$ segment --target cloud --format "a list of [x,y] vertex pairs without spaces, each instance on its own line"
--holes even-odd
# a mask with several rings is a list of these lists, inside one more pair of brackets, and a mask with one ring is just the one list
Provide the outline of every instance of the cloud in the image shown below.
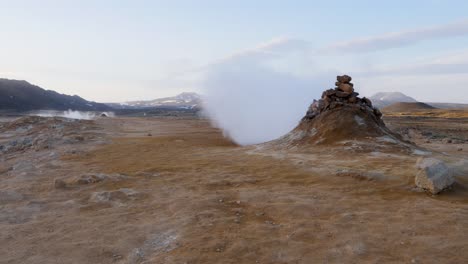
[[402,62],[395,65],[385,65],[363,71],[351,72],[354,74],[362,76],[404,76],[413,75],[417,76],[428,75],[440,75],[463,74],[468,72],[468,50],[462,50],[460,51],[454,52],[447,54],[440,55],[436,57],[428,58],[417,60],[413,59],[414,63],[408,63]]
[[468,20],[464,20],[459,22],[436,26],[405,31],[389,33],[346,41],[332,44],[321,49],[321,52],[334,53],[355,53],[368,52],[396,48],[409,45],[426,40],[448,38],[468,35]]
[[395,75],[399,76],[418,75],[437,75],[460,74],[466,74],[468,71],[468,63],[461,63],[457,64],[427,64],[405,65],[400,65],[400,67],[394,67],[385,69],[373,70],[365,72],[357,73],[363,76],[382,76]]
[[228,63],[234,60],[238,62],[245,60],[249,63],[254,60],[258,61],[263,60],[268,61],[276,58],[277,59],[284,58],[291,54],[300,53],[306,53],[311,50],[311,46],[309,42],[300,39],[287,37],[278,37],[263,43],[261,43],[253,47],[238,51],[228,55],[205,66],[202,68],[209,68],[221,64]]
[[359,81],[360,93],[365,96],[370,96],[378,92],[385,92],[398,91],[408,95],[422,102],[438,102],[461,103],[468,103],[468,99],[466,96],[466,88],[462,85],[468,82],[468,76],[465,74],[457,74],[445,75],[442,74],[438,75],[427,75],[423,77],[415,75],[387,76],[381,76],[359,77],[358,75],[354,75]]
[[393,65],[380,66],[370,70],[350,72],[356,81],[357,86],[363,95],[370,96],[378,92],[400,91],[417,99],[423,101],[468,103],[464,83],[468,83],[468,49],[441,55],[436,57],[421,59],[414,63],[401,63]]

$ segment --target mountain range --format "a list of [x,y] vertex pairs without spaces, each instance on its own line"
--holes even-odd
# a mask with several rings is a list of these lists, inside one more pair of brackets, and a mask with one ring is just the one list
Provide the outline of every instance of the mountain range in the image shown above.
[[0,110],[5,111],[13,111],[20,112],[36,110],[67,110],[92,111],[104,111],[111,110],[111,107],[104,104],[88,101],[76,95],[71,96],[69,95],[61,94],[51,90],[46,90],[38,86],[30,84],[26,81],[21,80],[1,79],[0,77]]
[[[372,101],[373,105],[379,108],[383,108],[398,103],[421,103],[417,100],[400,92],[379,92],[368,98]],[[468,109],[468,104],[452,103],[428,102],[422,102],[433,108],[450,109]]]
[[[172,97],[168,97],[150,100],[130,101],[122,103],[98,103],[86,100],[76,95],[72,96],[58,93],[54,91],[45,89],[22,80],[18,80],[4,79],[0,78],[0,111],[10,111],[21,112],[37,110],[63,110],[95,111],[128,110],[132,111],[140,109],[154,109],[185,110],[196,111],[202,107],[202,99],[199,94],[192,92],[185,92]],[[379,92],[369,98],[377,108],[382,108],[397,103],[414,103],[419,101],[400,92]],[[455,109],[468,108],[468,104],[440,103],[425,102],[431,106],[437,108]]]
[[379,92],[368,98],[372,101],[372,102],[375,107],[382,108],[388,106],[395,103],[405,102],[409,103],[410,102],[418,102],[417,100],[404,94],[400,92]]
[[151,108],[158,108],[165,107],[174,108],[193,109],[201,106],[202,99],[200,95],[196,93],[192,92],[184,92],[172,97],[168,97],[151,100],[134,101],[130,101],[122,103],[108,103],[107,105],[112,107],[116,109],[128,109]]

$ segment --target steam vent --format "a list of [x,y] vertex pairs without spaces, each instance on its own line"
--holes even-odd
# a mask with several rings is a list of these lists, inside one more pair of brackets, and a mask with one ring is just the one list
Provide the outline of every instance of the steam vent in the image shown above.
[[323,92],[321,99],[313,101],[305,115],[295,129],[275,142],[283,147],[292,147],[323,144],[334,144],[339,142],[360,141],[368,141],[374,139],[383,140],[387,142],[401,142],[401,137],[388,129],[381,118],[382,115],[380,111],[372,106],[372,102],[367,98],[360,98],[354,88],[351,77],[347,75],[337,76],[336,87]]

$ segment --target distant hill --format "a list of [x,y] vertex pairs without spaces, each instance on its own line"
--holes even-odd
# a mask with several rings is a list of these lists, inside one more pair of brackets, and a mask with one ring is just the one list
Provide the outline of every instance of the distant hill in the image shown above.
[[112,107],[118,109],[128,109],[151,108],[159,108],[163,107],[168,108],[172,108],[193,109],[199,107],[201,104],[201,97],[199,94],[191,92],[185,92],[178,95],[172,97],[168,97],[151,100],[137,101],[132,101],[121,103],[112,103],[106,104]]
[[111,110],[111,107],[104,104],[88,101],[76,95],[73,96],[61,94],[54,91],[44,89],[38,86],[30,84],[26,81],[5,79],[0,78],[0,110],[9,110],[21,112],[23,111],[42,110],[65,110],[94,111],[102,111]]
[[400,92],[380,92],[368,98],[372,101],[373,105],[379,108],[382,108],[389,105],[400,102],[416,102],[418,101],[413,98],[408,96]]
[[385,107],[380,110],[383,112],[408,112],[426,110],[435,109],[435,107],[429,105],[421,102],[398,102]]
[[440,103],[428,102],[424,102],[427,104],[437,108],[446,109],[468,109],[468,104],[454,103]]

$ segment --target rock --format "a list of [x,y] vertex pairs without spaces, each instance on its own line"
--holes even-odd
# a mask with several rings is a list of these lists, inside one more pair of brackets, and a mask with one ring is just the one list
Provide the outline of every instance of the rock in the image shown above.
[[331,89],[324,91],[322,94],[322,98],[324,99],[328,97],[332,96],[337,92],[333,89]]
[[367,106],[372,107],[372,103],[368,98],[364,97],[363,96],[362,100]]
[[351,93],[339,91],[337,91],[336,94],[337,97],[344,98],[348,97]]
[[106,175],[102,174],[87,174],[79,176],[76,180],[76,183],[80,185],[84,185],[96,183],[100,182],[106,179]]
[[351,96],[348,100],[348,102],[354,104],[358,102],[357,97],[353,95],[354,96]]
[[463,151],[463,148],[459,148],[456,150],[460,151]]
[[126,202],[130,200],[134,200],[140,196],[140,193],[132,189],[128,188],[119,188],[121,189],[110,191],[104,191],[96,192],[92,193],[91,198],[90,196],[90,201],[95,202],[101,203],[112,202],[118,204],[116,205],[121,205]]
[[343,83],[339,85],[338,88],[342,91],[347,93],[351,93],[354,92],[353,86],[349,84],[345,83]]
[[351,82],[352,78],[351,77],[347,75],[342,75],[344,76],[337,76],[337,81],[341,83],[347,83]]
[[60,179],[55,179],[54,182],[54,187],[57,189],[65,189],[67,186],[66,182]]
[[374,108],[374,113],[379,119],[382,115],[382,114],[380,110],[376,108]]
[[451,171],[443,161],[433,158],[425,158],[418,161],[417,166],[419,170],[415,178],[415,182],[416,186],[429,192],[433,194],[437,194],[445,189],[449,187],[454,183],[454,179]]

